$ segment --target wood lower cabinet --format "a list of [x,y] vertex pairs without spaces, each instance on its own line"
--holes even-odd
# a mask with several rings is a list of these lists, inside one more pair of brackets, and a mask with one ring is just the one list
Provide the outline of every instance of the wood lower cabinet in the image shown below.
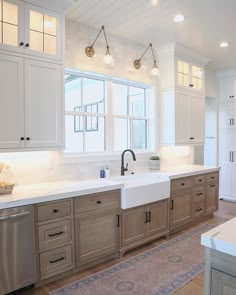
[[118,254],[119,249],[120,225],[120,207],[119,203],[120,195],[119,191],[108,192],[100,193],[89,196],[79,197],[75,199],[75,233],[76,247],[75,245],[76,253],[76,268],[83,269],[109,259],[116,257]]
[[218,208],[219,192],[219,172],[212,172],[194,176],[176,179],[172,179],[171,184],[170,211],[170,230],[171,232],[179,230],[192,224],[198,222],[202,219],[213,214]]
[[169,232],[168,227],[169,223],[168,210],[168,200],[165,200],[157,202],[135,208],[130,209],[122,210],[122,231],[121,250],[121,254],[123,254],[130,249],[154,239],[163,236],[168,235]]
[[218,183],[211,183],[206,186],[206,212],[207,214],[212,213],[218,209],[218,195],[219,187]]
[[192,189],[184,189],[186,190],[181,190],[172,194],[171,193],[170,206],[170,228],[173,229],[180,226],[187,224],[193,220],[193,193]]

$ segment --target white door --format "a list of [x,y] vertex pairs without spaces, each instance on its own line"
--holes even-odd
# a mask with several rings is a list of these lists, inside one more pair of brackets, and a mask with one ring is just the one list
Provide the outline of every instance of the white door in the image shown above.
[[0,0],[0,49],[8,50],[18,52],[24,52],[24,5],[22,1],[14,0]]
[[223,197],[231,197],[231,193],[232,189],[231,190],[232,182],[232,164],[230,163],[220,162],[221,171],[220,172],[220,179],[219,183],[220,185],[219,190],[220,194],[220,198]]
[[205,140],[205,129],[204,131],[205,123],[205,101],[203,96],[202,95],[192,94],[189,98],[189,116],[190,120],[189,125],[189,135],[190,143],[199,144],[204,144]]
[[175,136],[176,144],[185,144],[189,143],[189,96],[187,92],[178,92],[176,93],[175,104]]
[[219,144],[219,159],[220,163],[231,163],[232,161],[232,151],[234,151],[236,146],[235,138],[235,134],[232,132],[222,132],[220,133]]
[[221,102],[227,102],[231,100],[233,98],[230,96],[234,95],[231,93],[233,92],[232,87],[232,78],[224,78],[219,80],[219,98]]
[[26,59],[25,62],[25,127],[26,147],[60,147],[62,144],[62,134],[63,130],[62,123],[62,67],[56,64]]
[[0,54],[0,89],[1,93],[0,104],[0,148],[15,148],[24,147],[24,98],[23,89],[24,85],[23,66],[24,58],[10,56],[2,54]]
[[220,105],[220,128],[223,129],[229,129],[233,128],[234,125],[233,124],[235,120],[232,119],[234,118],[233,111],[233,106],[235,106],[231,103],[224,103]]
[[46,58],[53,59],[61,60],[62,54],[62,18],[60,15],[48,10],[29,4],[25,4],[25,40],[26,46],[25,54],[27,54]]
[[231,184],[232,182],[231,187],[231,197],[236,198],[236,161],[235,157],[236,153],[234,151],[233,156],[233,163],[231,165]]

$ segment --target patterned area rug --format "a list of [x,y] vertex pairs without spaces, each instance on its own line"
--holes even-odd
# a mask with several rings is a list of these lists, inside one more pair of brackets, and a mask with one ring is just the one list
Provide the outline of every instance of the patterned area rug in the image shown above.
[[188,232],[151,249],[143,253],[128,259],[109,268],[99,272],[59,289],[52,291],[50,295],[169,295],[187,283],[199,274],[204,271],[204,247],[200,245],[200,238],[201,234],[215,227],[208,224],[204,224]]

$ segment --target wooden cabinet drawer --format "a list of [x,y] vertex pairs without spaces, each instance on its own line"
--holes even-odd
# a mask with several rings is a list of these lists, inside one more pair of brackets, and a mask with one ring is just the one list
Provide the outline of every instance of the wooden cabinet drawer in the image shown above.
[[86,212],[92,210],[102,209],[111,208],[119,208],[119,191],[110,191],[112,192],[107,192],[99,193],[92,195],[81,197],[76,198],[75,203],[75,212],[77,213],[81,213]]
[[55,275],[73,268],[73,260],[72,249],[71,245],[70,245],[63,247],[59,248],[40,254],[40,272],[41,278],[46,278]]
[[205,199],[200,199],[202,200],[195,201],[194,208],[194,216],[196,217],[204,215],[205,211]]
[[65,200],[67,201],[54,202],[50,202],[46,204],[40,205],[37,208],[37,221],[40,222],[49,220],[53,219],[58,218],[69,216],[71,215],[71,200]]
[[206,175],[206,179],[207,183],[212,182],[218,181],[219,179],[219,173],[217,172],[213,172],[215,173],[211,173]]
[[205,194],[205,188],[203,187],[197,187],[196,189],[195,187],[194,193],[194,197],[195,201],[200,200],[198,199],[204,198]]
[[205,176],[203,175],[198,175],[200,176],[195,176],[194,178],[194,182],[195,186],[200,185],[204,185],[205,183]]
[[65,220],[54,223],[52,223],[44,225],[38,227],[38,232],[39,250],[41,250],[53,247],[58,247],[61,243],[65,243],[71,241],[72,237],[71,225],[71,221],[69,220]]
[[193,184],[193,180],[192,177],[189,177],[185,178],[175,179],[171,181],[171,189],[172,191],[176,191],[182,189],[192,188]]

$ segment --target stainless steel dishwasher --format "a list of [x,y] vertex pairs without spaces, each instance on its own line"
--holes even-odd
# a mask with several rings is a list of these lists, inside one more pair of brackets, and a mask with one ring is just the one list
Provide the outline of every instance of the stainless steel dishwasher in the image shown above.
[[35,283],[36,281],[35,243],[34,232],[34,213],[33,206],[25,206],[14,208],[0,210],[0,295],[8,293],[22,288]]

